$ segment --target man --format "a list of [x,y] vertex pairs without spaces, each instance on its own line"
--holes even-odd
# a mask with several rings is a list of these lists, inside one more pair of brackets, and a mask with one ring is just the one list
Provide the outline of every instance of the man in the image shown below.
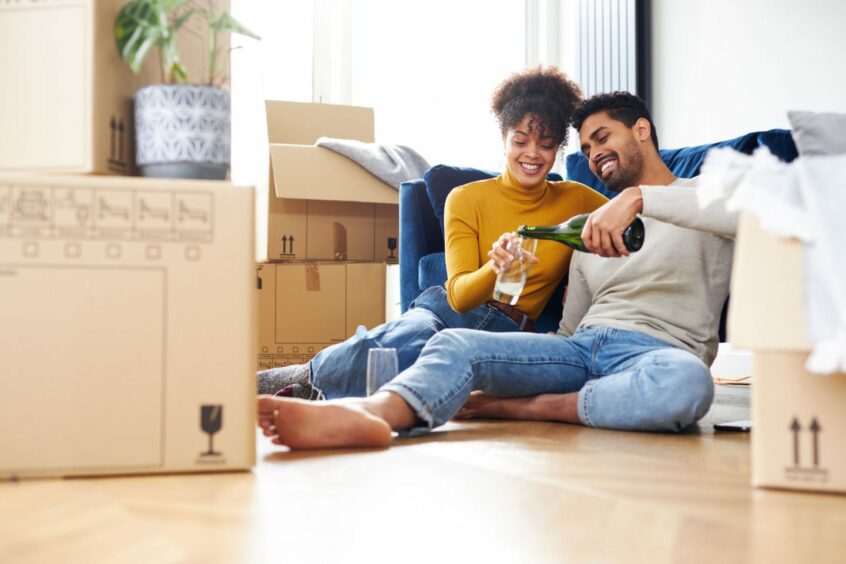
[[[591,170],[610,188],[622,192],[591,215],[582,234],[586,246],[597,254],[576,253],[572,259],[568,294],[558,335],[490,334],[458,329],[443,332],[429,340],[417,362],[369,398],[342,400],[318,404],[265,396],[259,400],[259,425],[274,442],[296,448],[389,445],[392,430],[414,433],[441,425],[456,415],[550,420],[626,430],[679,430],[702,418],[713,399],[713,387],[708,366],[716,356],[719,315],[728,290],[736,216],[725,211],[719,203],[699,210],[691,181],[676,179],[659,157],[656,131],[643,101],[629,93],[614,93],[589,98],[575,115],[582,150],[589,159]],[[623,231],[639,212],[643,217],[647,235],[642,249],[629,257],[622,240]],[[470,398],[473,389],[484,393]]]

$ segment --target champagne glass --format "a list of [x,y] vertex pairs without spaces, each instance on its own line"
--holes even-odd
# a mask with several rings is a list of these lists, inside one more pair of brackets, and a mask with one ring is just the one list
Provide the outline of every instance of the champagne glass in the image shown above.
[[531,262],[526,253],[534,254],[537,246],[537,239],[518,237],[511,240],[506,248],[514,257],[509,266],[501,270],[497,277],[493,294],[494,299],[512,305],[516,305],[525,285]]

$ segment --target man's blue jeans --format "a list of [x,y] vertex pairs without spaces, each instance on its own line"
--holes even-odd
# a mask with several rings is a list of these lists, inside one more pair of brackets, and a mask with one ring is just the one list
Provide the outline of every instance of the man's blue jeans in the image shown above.
[[496,396],[517,397],[578,392],[578,415],[581,422],[589,426],[627,430],[678,431],[700,419],[710,407],[714,390],[709,368],[693,354],[641,333],[606,327],[581,329],[572,337],[520,333],[504,335],[459,329],[440,332],[429,341],[416,363],[380,389],[400,395],[417,414],[423,426],[411,430],[409,434],[424,432],[445,423],[459,411],[473,390],[480,390]]
[[311,383],[327,399],[350,397],[364,397],[366,393],[366,372],[368,352],[370,348],[396,348],[398,355],[398,367],[401,372],[410,367],[418,358],[428,340],[437,333],[448,328],[476,329],[488,332],[520,332],[521,328],[510,318],[499,310],[486,303],[466,313],[459,313],[450,308],[444,288],[436,286],[427,289],[411,304],[411,308],[397,319],[356,335],[345,341],[322,350],[311,360]]

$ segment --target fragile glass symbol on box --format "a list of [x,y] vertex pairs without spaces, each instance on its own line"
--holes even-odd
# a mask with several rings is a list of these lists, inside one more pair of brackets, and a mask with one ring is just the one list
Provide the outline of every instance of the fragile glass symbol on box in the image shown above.
[[208,451],[201,453],[201,456],[217,456],[222,453],[213,450],[213,435],[222,429],[222,410],[223,406],[219,404],[212,405],[201,405],[201,429],[209,435],[208,444]]

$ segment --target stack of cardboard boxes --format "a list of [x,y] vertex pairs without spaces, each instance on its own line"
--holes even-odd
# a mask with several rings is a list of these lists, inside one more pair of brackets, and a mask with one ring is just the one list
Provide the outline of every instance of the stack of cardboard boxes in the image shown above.
[[753,216],[743,215],[740,223],[734,258],[729,325],[729,337],[733,345],[753,350],[755,379],[752,398],[753,421],[752,438],[753,483],[758,486],[795,489],[846,492],[846,452],[841,445],[846,432],[846,374],[823,375],[809,373],[805,367],[811,348],[806,328],[806,318],[802,248],[800,242],[780,238],[763,230]]
[[352,336],[359,325],[371,328],[385,321],[386,264],[398,261],[398,192],[350,159],[314,144],[320,136],[374,142],[374,118],[373,109],[349,106],[269,101],[266,106],[270,157],[267,189],[259,191],[259,214],[260,226],[257,282],[259,297],[259,341],[257,368],[262,369],[306,362],[323,348]]
[[[140,78],[133,75],[117,54],[112,31],[115,16],[125,0],[18,0],[0,3],[0,72],[4,78],[0,96],[0,375],[0,477],[112,474],[233,469],[253,466],[255,454],[255,381],[253,372],[256,331],[254,259],[254,191],[224,182],[157,180],[125,177],[132,172],[132,95],[139,86],[159,80],[153,60]],[[187,27],[178,38],[187,67],[203,68],[207,43],[202,29]]]

